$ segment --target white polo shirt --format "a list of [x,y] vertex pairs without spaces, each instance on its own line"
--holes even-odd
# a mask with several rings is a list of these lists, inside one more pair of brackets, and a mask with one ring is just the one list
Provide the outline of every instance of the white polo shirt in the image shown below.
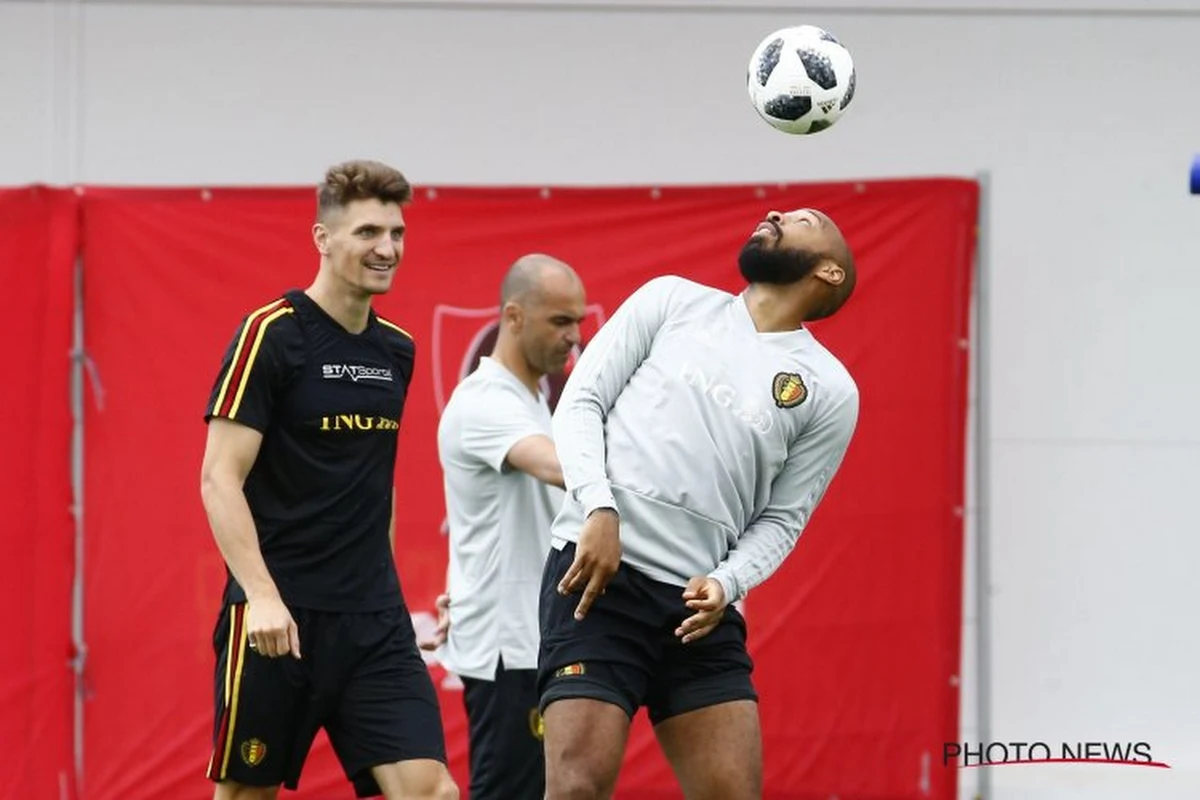
[[456,387],[442,415],[438,431],[438,450],[443,473],[450,546],[449,568],[450,630],[439,657],[445,668],[462,677],[493,681],[500,657],[506,669],[536,669],[539,640],[538,608],[541,577],[549,547],[551,526],[565,493],[505,464],[508,452],[519,440],[535,434],[552,435],[551,413],[545,396],[533,393],[501,363],[485,356],[476,370]]

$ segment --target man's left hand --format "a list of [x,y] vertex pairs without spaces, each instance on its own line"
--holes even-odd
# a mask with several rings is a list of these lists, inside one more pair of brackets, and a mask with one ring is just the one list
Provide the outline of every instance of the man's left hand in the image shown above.
[[684,620],[676,630],[675,635],[681,637],[684,644],[694,641],[710,633],[719,623],[723,617],[725,608],[728,604],[721,584],[716,579],[705,577],[694,577],[688,583],[683,593],[683,598],[688,608],[693,611],[693,615]]

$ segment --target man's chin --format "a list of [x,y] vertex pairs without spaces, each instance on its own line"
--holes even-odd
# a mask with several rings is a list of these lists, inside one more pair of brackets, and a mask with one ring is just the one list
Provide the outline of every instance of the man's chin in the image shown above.
[[382,276],[373,279],[365,281],[361,284],[361,288],[368,294],[373,295],[380,295],[388,293],[392,288],[394,281],[394,275],[388,275],[385,280]]

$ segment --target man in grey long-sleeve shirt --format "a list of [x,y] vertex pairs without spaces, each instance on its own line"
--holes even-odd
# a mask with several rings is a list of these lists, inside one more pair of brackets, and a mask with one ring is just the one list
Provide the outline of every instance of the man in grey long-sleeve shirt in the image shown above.
[[548,800],[609,797],[615,786],[630,720],[644,704],[688,800],[756,800],[761,796],[761,741],[743,617],[732,605],[773,573],[790,553],[842,461],[857,422],[859,390],[843,365],[802,326],[840,310],[856,285],[853,256],[837,226],[822,212],[804,209],[784,214],[772,212],[756,227],[739,256],[739,267],[750,286],[737,296],[676,277],[655,278],[633,293],[595,337],[570,376],[552,424],[568,496],[552,527],[552,548],[544,571],[540,615],[539,687],[545,723]]

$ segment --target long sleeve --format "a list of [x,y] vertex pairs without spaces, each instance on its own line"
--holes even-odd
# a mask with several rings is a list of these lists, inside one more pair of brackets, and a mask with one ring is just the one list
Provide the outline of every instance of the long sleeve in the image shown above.
[[748,526],[726,559],[708,575],[720,582],[730,603],[744,598],[751,589],[766,580],[783,562],[795,545],[841,464],[857,423],[859,402],[856,391],[842,399],[821,417],[791,445],[784,468],[773,482],[767,507]]
[[584,517],[599,508],[617,509],[606,470],[605,419],[629,380],[649,354],[656,335],[666,318],[672,292],[683,280],[675,277],[661,277],[649,281],[630,296],[601,328],[583,352],[564,388],[553,417],[553,433],[567,492],[580,503]]

